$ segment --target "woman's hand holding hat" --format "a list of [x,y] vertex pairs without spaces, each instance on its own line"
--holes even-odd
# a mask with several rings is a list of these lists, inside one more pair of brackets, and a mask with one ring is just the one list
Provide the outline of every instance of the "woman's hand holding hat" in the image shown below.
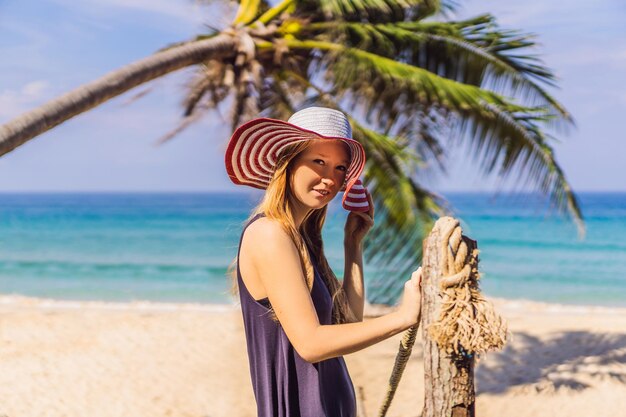
[[368,212],[370,208],[370,204],[367,195],[367,190],[359,178],[357,177],[347,183],[344,195],[342,201],[343,208],[349,211],[356,212]]
[[[368,232],[374,225],[374,206],[371,196],[365,187],[361,187],[365,195],[364,202],[353,209],[345,206],[346,197],[344,195],[344,208],[349,209],[350,212],[347,218],[344,230],[344,245],[357,245],[361,243]],[[359,180],[357,179],[359,186],[361,185]]]

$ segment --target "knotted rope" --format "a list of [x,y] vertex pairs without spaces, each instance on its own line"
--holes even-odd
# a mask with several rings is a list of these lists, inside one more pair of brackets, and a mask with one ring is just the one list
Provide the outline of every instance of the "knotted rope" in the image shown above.
[[437,344],[439,348],[449,354],[479,355],[485,352],[502,348],[506,340],[507,328],[505,321],[495,312],[493,305],[484,298],[478,287],[478,281],[480,277],[478,270],[478,258],[479,250],[475,248],[469,254],[468,238],[463,236],[459,221],[447,216],[441,224],[442,241],[441,252],[441,268],[444,276],[439,282],[442,299],[438,321],[431,324],[427,330],[428,334]]
[[[478,248],[469,253],[469,247],[463,236],[459,221],[450,217],[442,217],[437,223],[441,230],[441,248],[440,265],[443,276],[439,281],[442,299],[439,320],[431,324],[427,330],[428,335],[436,342],[439,348],[450,354],[477,355],[484,352],[501,348],[505,344],[507,329],[506,324],[500,316],[496,314],[492,304],[483,297],[478,288],[478,280],[480,276],[478,269]],[[404,333],[389,381],[387,393],[379,412],[379,417],[384,417],[388,410],[412,350],[417,333],[419,322]]]

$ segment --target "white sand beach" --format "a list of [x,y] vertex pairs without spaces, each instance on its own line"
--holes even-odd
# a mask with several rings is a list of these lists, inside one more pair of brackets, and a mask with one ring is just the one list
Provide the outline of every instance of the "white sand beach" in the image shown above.
[[[145,303],[64,302],[14,296],[0,296],[0,416],[13,417],[109,417],[122,416],[145,417],[190,417],[255,416],[255,406],[250,382],[241,316],[238,306]],[[498,311],[508,319],[512,337],[504,351],[485,355],[477,367],[477,417],[622,416],[626,407],[626,309],[553,305],[523,301],[494,300]],[[345,357],[357,392],[361,416],[375,416],[381,403],[401,335]],[[388,416],[418,417],[423,403],[423,374],[421,340],[417,340],[413,353]],[[370,317],[382,311],[371,306],[367,311]]]

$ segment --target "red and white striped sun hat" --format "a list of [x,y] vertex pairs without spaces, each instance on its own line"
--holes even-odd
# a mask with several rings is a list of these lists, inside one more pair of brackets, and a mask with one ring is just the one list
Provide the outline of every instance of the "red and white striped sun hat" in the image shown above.
[[255,188],[266,189],[270,182],[280,153],[285,147],[293,143],[311,140],[341,140],[350,148],[351,160],[347,170],[345,182],[340,190],[345,192],[342,202],[343,207],[352,211],[367,211],[369,207],[366,191],[359,178],[365,164],[365,153],[361,144],[352,138],[352,132],[348,119],[342,112],[330,108],[310,107],[293,114],[287,122],[281,120],[266,118],[253,119],[237,128],[229,141],[225,156],[226,170],[232,182],[238,185],[247,185]]

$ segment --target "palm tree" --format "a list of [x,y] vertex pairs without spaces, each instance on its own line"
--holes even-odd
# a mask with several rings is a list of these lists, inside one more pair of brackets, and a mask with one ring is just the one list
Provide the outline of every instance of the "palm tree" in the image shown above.
[[[8,153],[25,142],[63,122],[137,86],[181,68],[196,65],[198,74],[191,80],[181,124],[161,139],[168,140],[208,111],[230,104],[232,128],[257,114],[284,119],[302,105],[317,103],[350,113],[355,136],[364,146],[369,157],[364,176],[374,198],[377,211],[376,226],[365,246],[366,259],[403,276],[415,266],[421,253],[421,242],[438,216],[447,213],[446,200],[421,185],[417,179],[425,167],[436,166],[445,171],[445,148],[467,141],[476,164],[487,174],[496,170],[504,178],[514,173],[551,199],[554,209],[574,220],[583,234],[582,216],[577,199],[556,161],[547,130],[573,125],[569,112],[541,86],[555,84],[555,76],[537,57],[523,52],[536,44],[529,35],[499,28],[491,14],[454,22],[446,17],[456,7],[452,0],[285,0],[273,6],[262,0],[241,0],[232,25],[174,45],[80,87],[0,127],[0,155]],[[391,302],[400,290],[390,279],[388,284],[378,289],[370,301]]]

